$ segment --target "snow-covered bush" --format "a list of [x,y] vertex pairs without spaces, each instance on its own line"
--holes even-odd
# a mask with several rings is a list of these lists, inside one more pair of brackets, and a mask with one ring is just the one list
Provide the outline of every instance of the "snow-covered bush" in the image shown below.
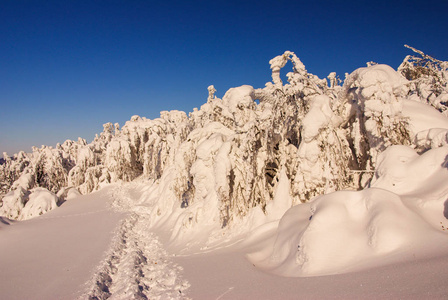
[[48,147],[44,147],[36,153],[38,155],[33,166],[34,168],[33,172],[35,175],[35,182],[37,186],[45,187],[46,188],[53,192],[57,192],[61,188],[67,185],[67,170],[64,166],[63,157],[61,151],[57,149],[52,149]]
[[[86,141],[80,138],[77,142],[68,140],[62,144],[58,144],[55,148],[43,146],[41,148],[33,147],[31,153],[26,153],[22,151],[12,157],[7,159],[4,164],[0,165],[0,177],[2,188],[2,193],[7,193],[0,203],[0,214],[7,215],[14,219],[20,218],[20,215],[24,206],[28,200],[28,196],[31,190],[38,187],[45,188],[53,193],[57,193],[61,189],[69,184],[69,173],[76,164],[78,150],[86,146]],[[14,200],[17,204],[11,204]],[[94,165],[95,161],[90,163]]]
[[37,216],[41,215],[57,207],[58,197],[53,193],[44,188],[36,188],[30,191],[29,198],[24,207],[21,213],[20,218],[22,220],[30,219]]
[[[22,151],[10,158],[7,153],[3,153],[4,157],[4,163],[0,165],[0,198],[5,194],[10,191],[13,184],[25,173],[27,173],[27,168],[30,164],[30,158]],[[29,187],[25,187],[25,189],[33,187],[31,182]]]
[[4,216],[11,219],[18,219],[21,215],[24,207],[28,199],[29,192],[23,188],[19,186],[19,187],[11,191],[4,196],[1,203],[0,210],[0,215]]

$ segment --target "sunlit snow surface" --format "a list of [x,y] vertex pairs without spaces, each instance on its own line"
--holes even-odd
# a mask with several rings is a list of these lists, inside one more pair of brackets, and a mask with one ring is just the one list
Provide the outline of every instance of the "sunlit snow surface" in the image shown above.
[[394,146],[383,152],[372,186],[361,191],[341,191],[318,197],[309,203],[298,205],[288,210],[281,219],[273,243],[248,256],[252,262],[273,273],[285,276],[309,276],[334,274],[363,269],[409,258],[418,253],[430,251],[440,251],[439,247],[447,250],[448,240],[448,233],[445,229],[448,225],[446,208],[448,200],[448,147],[433,149],[420,156],[407,146]]
[[0,222],[0,290],[2,299],[74,299],[79,296],[84,288],[84,284],[92,274],[108,249],[115,229],[124,215],[111,210],[109,204],[112,200],[107,196],[108,188],[100,192],[67,201],[60,207],[42,216],[26,221],[8,221],[4,219]]
[[[261,299],[288,299],[298,297],[343,299],[348,297],[389,298],[402,297],[418,299],[424,297],[441,298],[448,293],[444,275],[448,266],[447,206],[448,193],[445,182],[448,178],[447,162],[448,148],[444,147],[429,151],[420,156],[407,147],[397,146],[385,151],[371,188],[360,191],[342,191],[319,197],[309,203],[296,205],[282,214],[289,199],[282,182],[270,209],[272,215],[282,216],[280,222],[254,210],[249,218],[231,229],[203,227],[194,231],[195,240],[176,235],[190,242],[181,244],[170,241],[171,230],[176,222],[175,213],[160,223],[151,225],[150,214],[154,204],[144,200],[157,191],[151,183],[145,181],[115,185],[91,195],[72,198],[58,209],[30,221],[14,222],[4,219],[0,231],[7,243],[2,243],[0,261],[2,268],[0,284],[3,296],[7,299],[84,299],[91,297],[118,299],[137,298],[144,295],[154,299],[246,299],[255,297]],[[297,278],[272,277],[269,273],[287,276],[310,276],[326,274],[341,274],[336,276]]]

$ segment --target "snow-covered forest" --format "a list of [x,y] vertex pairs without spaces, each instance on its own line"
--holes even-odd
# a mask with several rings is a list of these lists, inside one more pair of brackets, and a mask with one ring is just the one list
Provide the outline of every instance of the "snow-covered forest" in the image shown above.
[[[90,143],[80,138],[76,141],[68,140],[54,148],[48,146],[34,147],[32,153],[19,152],[10,157],[4,152],[4,162],[0,167],[1,197],[1,216],[22,220],[36,216],[54,208],[72,194],[88,194],[112,182],[133,180],[142,176],[168,188],[160,193],[162,198],[171,198],[181,209],[195,213],[193,206],[216,201],[216,218],[222,227],[230,226],[235,219],[244,218],[252,208],[258,207],[267,215],[280,179],[287,180],[292,202],[288,206],[306,202],[316,196],[343,189],[359,190],[369,185],[377,165],[379,154],[392,145],[408,145],[420,153],[447,144],[447,130],[432,127],[432,123],[416,127],[406,106],[411,100],[413,106],[421,106],[443,122],[448,113],[448,62],[439,61],[411,47],[419,56],[407,56],[396,72],[390,66],[368,63],[368,67],[356,70],[342,81],[336,73],[329,73],[328,79],[321,79],[307,71],[304,65],[293,52],[287,51],[271,60],[272,80],[262,90],[245,85],[228,90],[222,99],[216,98],[214,86],[210,86],[207,102],[187,116],[183,111],[161,111],[160,118],[151,120],[135,115],[120,129],[119,124],[104,123],[104,130]],[[283,84],[280,73],[289,61],[292,68],[286,75],[289,83]],[[421,103],[431,106],[436,109],[432,111]]]
[[284,276],[311,276],[337,273],[341,270],[351,271],[354,264],[369,261],[377,262],[387,254],[395,254],[414,243],[439,238],[448,225],[446,208],[448,167],[448,63],[431,57],[407,45],[414,55],[407,55],[396,71],[389,66],[371,62],[349,74],[330,73],[327,78],[319,78],[308,71],[303,63],[293,52],[287,51],[269,61],[273,79],[261,89],[246,85],[229,89],[221,99],[215,96],[216,91],[213,85],[208,87],[208,98],[201,107],[188,114],[181,111],[162,111],[159,118],[152,120],[135,115],[122,126],[111,123],[104,124],[104,130],[90,143],[80,137],[77,141],[68,140],[54,147],[34,147],[31,153],[19,152],[11,157],[4,152],[4,161],[0,166],[0,213],[4,220],[27,220],[43,214],[81,195],[86,195],[115,183],[122,186],[129,181],[140,185],[141,194],[136,201],[125,203],[118,198],[115,205],[132,209],[144,207],[147,216],[144,220],[149,228],[166,228],[169,232],[169,243],[181,248],[205,249],[243,237],[248,242],[257,240],[258,233],[275,224],[276,232],[273,244],[248,252],[248,259],[262,269]]

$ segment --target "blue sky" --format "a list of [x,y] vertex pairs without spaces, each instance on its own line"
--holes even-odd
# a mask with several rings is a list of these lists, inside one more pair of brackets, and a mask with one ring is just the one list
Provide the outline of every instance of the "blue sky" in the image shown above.
[[322,78],[335,70],[343,79],[345,71],[349,73],[369,61],[388,64],[396,68],[410,51],[402,46],[408,44],[442,60],[448,60],[448,1],[216,1],[44,1],[0,0],[0,152],[7,151],[9,155],[22,150],[29,152],[32,146],[51,145],[80,137],[90,142],[106,122],[118,122],[121,126],[135,114],[155,119],[161,110],[182,110],[188,113],[206,101],[208,85],[214,84],[219,98],[231,87],[248,84],[258,88],[271,80],[268,61],[286,50],[295,52],[310,72]]

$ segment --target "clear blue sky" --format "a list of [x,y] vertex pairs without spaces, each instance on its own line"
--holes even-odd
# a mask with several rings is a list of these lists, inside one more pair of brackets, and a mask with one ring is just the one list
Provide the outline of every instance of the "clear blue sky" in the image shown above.
[[370,61],[388,64],[396,68],[410,51],[402,46],[408,44],[442,60],[448,60],[448,1],[261,1],[99,1],[47,1],[0,0],[0,152],[7,151],[10,155],[20,150],[31,151],[31,146],[50,145],[80,136],[90,142],[96,133],[101,133],[103,123],[110,122],[123,124],[134,114],[151,118],[159,117],[159,111],[177,109],[189,112],[206,102],[208,85],[213,84],[220,98],[231,87],[248,84],[258,88],[271,80],[268,61],[286,50],[294,51],[304,63],[308,71],[322,78],[335,70],[341,77]]

